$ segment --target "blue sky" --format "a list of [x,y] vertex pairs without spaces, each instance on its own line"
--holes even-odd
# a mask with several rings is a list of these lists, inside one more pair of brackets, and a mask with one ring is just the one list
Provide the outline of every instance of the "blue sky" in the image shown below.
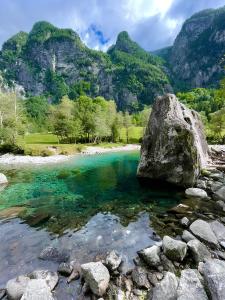
[[216,8],[225,5],[225,0],[124,0],[0,0],[1,9],[0,12],[0,45],[11,36],[21,30],[29,32],[36,21],[45,20],[50,22],[57,26],[64,28],[71,28],[78,32],[85,43],[91,48],[105,50],[115,42],[117,34],[121,31],[127,30],[133,39],[138,42],[141,46],[147,50],[155,50],[172,44],[184,21],[194,13],[203,9],[210,8]]

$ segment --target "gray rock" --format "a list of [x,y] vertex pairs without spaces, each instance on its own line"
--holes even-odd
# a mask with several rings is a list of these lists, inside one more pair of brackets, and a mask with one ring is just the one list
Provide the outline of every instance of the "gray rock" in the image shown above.
[[115,251],[114,250],[112,251],[107,255],[106,260],[106,264],[109,269],[113,271],[117,269],[120,265],[122,261],[122,257]]
[[73,268],[70,263],[61,263],[59,266],[57,271],[59,271],[57,272],[64,276],[70,276],[73,270]]
[[190,231],[184,230],[182,235],[182,239],[186,242],[188,242],[195,239],[197,238],[189,232]]
[[148,248],[146,248],[138,252],[138,254],[149,266],[153,267],[157,267],[160,263],[161,261],[159,256],[160,252],[160,247],[155,245]]
[[4,299],[3,298],[6,294],[6,290],[4,289],[0,289],[0,299]]
[[223,224],[216,220],[216,221],[211,222],[210,225],[220,244],[224,247],[225,239],[225,226]]
[[109,284],[110,276],[108,269],[100,262],[92,262],[85,264],[81,265],[81,271],[84,277],[85,281],[89,286],[93,293],[98,296],[103,296],[105,293],[107,289]]
[[181,275],[178,288],[177,291],[177,300],[194,300],[192,299],[201,300],[208,300],[207,294],[206,293],[199,279],[200,275],[197,270],[190,269],[186,269],[181,272]]
[[218,245],[218,241],[214,233],[211,228],[211,227],[207,222],[200,219],[198,219],[191,224],[190,227],[191,232],[198,238],[204,242],[205,242],[214,247],[217,247]]
[[67,262],[69,259],[70,255],[68,251],[66,250],[61,250],[50,246],[42,250],[41,254],[39,256],[40,259],[45,260],[53,261],[58,262]]
[[182,186],[194,186],[202,168],[206,165],[208,157],[208,147],[205,138],[201,121],[199,115],[194,111],[189,109],[178,101],[175,95],[168,94],[161,97],[157,97],[154,103],[151,115],[144,136],[141,149],[141,157],[137,172],[138,177],[153,179],[158,179]]
[[171,238],[168,236],[164,236],[163,241],[163,251],[166,256],[173,261],[182,261],[186,255],[187,251],[187,244],[181,241],[176,240]]
[[158,269],[160,272],[164,271],[168,271],[174,273],[175,273],[175,268],[173,263],[163,254],[160,255],[161,261],[161,263],[162,265],[158,267]]
[[177,300],[177,292],[178,282],[176,277],[173,273],[167,272],[161,282],[157,283],[155,287],[154,286],[151,300]]
[[0,173],[0,185],[5,184],[9,183],[8,182],[8,180],[6,176],[2,173]]
[[59,279],[58,276],[57,272],[53,272],[46,270],[36,270],[34,271],[27,276],[31,279],[41,279],[45,280],[51,291],[54,289],[57,284]]
[[34,280],[30,280],[27,286],[23,296],[21,299],[22,300],[54,300],[51,291],[49,287],[44,279],[32,279]]
[[6,290],[8,298],[12,300],[20,300],[30,280],[30,278],[22,275],[23,276],[19,276],[16,278],[9,280],[6,285]]
[[217,198],[217,199],[225,201],[225,185],[222,186],[222,187],[217,190],[214,194]]
[[151,286],[151,285],[148,279],[148,275],[146,270],[144,268],[140,267],[135,267],[135,268],[132,272],[132,279],[136,286],[139,288],[149,289]]
[[183,217],[180,222],[182,226],[183,225],[184,227],[188,227],[190,223],[189,219],[187,217]]
[[211,258],[211,255],[206,246],[198,240],[197,239],[193,239],[195,240],[192,240],[187,243],[188,247],[190,250],[196,263],[203,262],[206,260]]
[[203,266],[203,274],[206,284],[211,296],[212,300],[224,300],[225,290],[225,262],[217,259],[212,259],[214,260],[208,260]]
[[217,203],[215,204],[219,207],[218,208],[223,210],[224,212],[225,210],[225,205],[224,201],[220,200],[219,200],[215,202]]
[[203,189],[197,188],[189,188],[185,190],[185,195],[188,197],[199,198],[203,199],[208,197],[207,193]]
[[197,188],[203,189],[203,190],[207,189],[207,182],[205,180],[199,179],[198,179],[196,184]]

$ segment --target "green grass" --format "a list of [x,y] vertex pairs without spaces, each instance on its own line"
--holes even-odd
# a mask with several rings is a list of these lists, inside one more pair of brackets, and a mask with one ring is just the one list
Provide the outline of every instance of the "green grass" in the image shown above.
[[59,144],[59,141],[57,136],[53,134],[49,133],[49,134],[36,133],[34,134],[29,134],[24,137],[24,140],[25,144],[43,144],[54,145]]

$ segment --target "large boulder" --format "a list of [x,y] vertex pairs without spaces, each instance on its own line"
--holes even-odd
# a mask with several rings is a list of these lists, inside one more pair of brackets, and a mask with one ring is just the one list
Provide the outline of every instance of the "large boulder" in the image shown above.
[[205,245],[198,240],[197,239],[193,239],[188,242],[187,245],[191,252],[196,263],[203,262],[206,260],[211,258],[211,255],[209,251]]
[[198,219],[191,224],[190,227],[191,232],[198,238],[204,242],[214,247],[218,247],[218,241],[216,236],[211,228],[211,227],[207,222],[200,219]]
[[187,251],[187,245],[185,242],[173,239],[168,236],[164,236],[163,241],[163,251],[166,256],[173,261],[182,261],[186,255]]
[[218,221],[216,220],[212,222],[211,221],[210,225],[213,231],[222,247],[224,247],[225,249],[225,226],[221,223]]
[[199,198],[203,199],[208,197],[207,193],[203,189],[197,188],[189,188],[185,190],[185,195],[188,197],[193,198],[191,197],[195,198]]
[[122,257],[117,252],[113,250],[114,251],[112,251],[107,255],[106,260],[106,264],[108,268],[112,271],[116,270],[120,265],[122,261]]
[[54,300],[53,296],[49,287],[44,279],[31,279],[28,284],[21,300]]
[[211,295],[211,299],[214,300],[224,300],[225,290],[225,262],[217,259],[212,259],[214,260],[208,260],[203,266],[203,275],[205,279],[207,287]]
[[100,297],[104,295],[107,289],[109,284],[110,276],[108,269],[100,262],[92,262],[85,264],[81,265],[81,271],[86,283],[88,284],[91,290],[95,295],[100,296]]
[[161,262],[159,254],[160,254],[160,247],[156,245],[154,245],[152,246],[144,249],[138,252],[138,255],[151,267],[157,267]]
[[178,296],[177,300],[190,300],[194,299],[203,300],[208,300],[208,298],[199,278],[201,276],[198,272],[197,270],[191,269],[186,269],[181,272],[181,275],[178,288],[177,291],[177,296]]
[[176,277],[173,273],[169,272],[167,272],[161,282],[157,283],[155,287],[153,289],[151,300],[177,300],[177,290],[178,282]]
[[167,94],[157,98],[154,103],[152,111],[143,140],[141,150],[141,157],[137,172],[138,177],[161,180],[178,185],[190,187],[195,184],[202,168],[207,165],[208,155],[208,147],[203,130],[203,125],[197,112],[189,109],[184,105],[179,102],[175,95]]

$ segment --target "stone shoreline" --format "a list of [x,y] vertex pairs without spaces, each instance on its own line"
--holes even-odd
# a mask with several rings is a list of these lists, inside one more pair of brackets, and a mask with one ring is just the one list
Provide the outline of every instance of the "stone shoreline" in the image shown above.
[[132,151],[136,150],[140,150],[140,145],[138,145],[128,144],[128,145],[109,148],[99,147],[98,146],[86,147],[81,153],[72,155],[54,155],[45,157],[37,156],[25,156],[21,155],[5,154],[0,156],[0,165],[21,165],[32,164],[36,165],[51,164],[59,163],[67,161],[74,157],[81,155],[91,155],[108,153],[113,152]]

